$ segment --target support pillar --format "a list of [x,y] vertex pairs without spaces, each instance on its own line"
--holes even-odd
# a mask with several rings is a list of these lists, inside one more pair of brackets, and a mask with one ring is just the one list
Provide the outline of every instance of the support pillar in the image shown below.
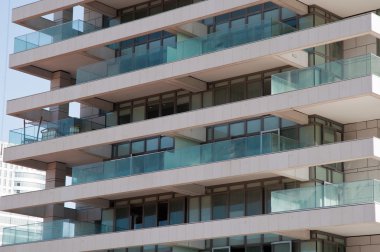
[[[62,71],[58,71],[53,73],[53,76],[51,81],[50,90],[55,90],[61,88],[62,88],[73,85],[73,81],[70,74],[66,72]],[[52,112],[51,116],[51,120],[54,122],[61,119],[67,118],[69,115],[69,104],[63,104],[56,106],[50,107],[50,111]]]
[[71,21],[73,20],[73,10],[71,7],[70,9],[64,10],[54,13],[54,22],[57,24],[59,24]]
[[49,163],[48,166],[46,173],[46,189],[53,189],[53,188],[65,186],[66,176],[68,168],[67,168],[65,164],[57,162],[52,162],[54,163]]
[[[65,186],[66,176],[68,168],[65,164],[57,162],[52,162],[54,163],[49,163],[48,166],[46,173],[46,189],[53,189],[53,188]],[[51,221],[59,219],[65,219],[65,213],[64,204],[62,203],[60,204],[55,204],[47,205],[45,208],[45,212],[44,221]]]

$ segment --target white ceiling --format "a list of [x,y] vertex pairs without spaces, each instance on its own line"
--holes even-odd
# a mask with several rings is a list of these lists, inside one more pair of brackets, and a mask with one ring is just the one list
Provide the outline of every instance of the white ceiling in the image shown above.
[[318,230],[339,235],[348,237],[353,236],[361,236],[365,235],[378,234],[380,229],[380,223],[376,222],[372,222],[374,223],[366,223],[356,224],[337,226],[331,226],[323,228],[319,228]]
[[337,15],[342,17],[346,17],[378,9],[380,9],[380,0],[298,0],[308,5],[317,5]]
[[[316,114],[326,118],[332,119],[340,123],[345,124],[363,121],[372,120],[375,118],[380,118],[380,98],[368,95],[356,98],[341,100],[334,102],[322,104],[313,105],[299,108],[295,108],[296,110],[306,114],[311,115]],[[362,112],[365,111],[365,113]]]
[[116,9],[120,9],[125,7],[130,6],[141,3],[148,1],[146,0],[127,0],[129,1],[121,0],[97,0],[97,2],[100,2],[104,4],[114,8]]

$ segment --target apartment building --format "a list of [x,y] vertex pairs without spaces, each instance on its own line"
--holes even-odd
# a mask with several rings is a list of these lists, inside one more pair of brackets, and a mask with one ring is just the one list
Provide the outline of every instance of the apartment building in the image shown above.
[[[0,142],[0,196],[22,193],[44,189],[45,179],[45,172],[40,170],[23,167],[11,164],[4,163],[3,158],[4,148],[11,146],[5,142]],[[2,231],[5,227],[25,225],[33,224],[42,221],[43,219],[37,217],[29,216],[6,212],[0,212],[0,236],[2,237],[3,233]],[[0,241],[0,246],[2,243],[2,238]]]
[[[15,146],[5,149],[5,162],[46,171],[46,190],[0,197],[0,210],[43,218],[39,224],[14,227],[4,230],[2,252],[23,251],[186,252],[380,252],[380,125],[380,2],[376,0],[271,0],[60,0],[41,0],[12,10],[12,22],[36,30],[15,39],[14,53],[10,55],[10,68],[49,80],[52,86],[49,91],[8,101],[6,114],[26,120],[25,128],[10,131],[10,140]],[[71,103],[80,103],[80,118],[69,117]],[[73,9],[77,6],[84,7],[83,20],[73,20]],[[76,202],[76,209],[64,207],[67,202]]]

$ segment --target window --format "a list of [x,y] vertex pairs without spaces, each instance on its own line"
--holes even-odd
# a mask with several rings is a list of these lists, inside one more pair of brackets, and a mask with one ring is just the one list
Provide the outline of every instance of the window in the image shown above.
[[111,231],[114,226],[114,209],[103,209],[102,214],[102,219],[101,224],[108,227]]
[[200,202],[198,197],[194,198],[191,198],[189,201],[189,223],[198,222],[199,222],[200,218]]
[[121,16],[121,22],[123,23],[133,21],[135,18],[134,13],[135,15],[134,10],[134,8],[129,8],[124,10],[123,9]]
[[196,94],[193,94],[192,96],[192,100],[191,109],[194,110],[202,108],[202,94],[200,93]]
[[128,230],[129,228],[129,207],[124,207],[126,208],[116,208],[115,213],[115,230],[118,231]]
[[170,137],[162,137],[161,140],[161,149],[167,149],[174,148],[174,139]]
[[164,116],[174,114],[174,94],[167,94],[162,96],[162,116]]
[[257,120],[251,120],[247,122],[247,133],[249,134],[253,133],[257,133],[261,131],[261,120],[259,119],[255,119]]
[[228,196],[227,198],[227,193],[220,193],[222,194],[213,195],[212,200],[212,212],[213,220],[223,219],[227,218],[227,208],[228,210],[227,204]]
[[182,7],[193,3],[193,0],[179,0],[178,5],[178,7]]
[[185,112],[190,110],[190,96],[181,96],[183,97],[178,97],[177,100],[177,111],[175,112],[180,113]]
[[113,145],[113,152],[112,154],[114,158],[126,157],[132,155],[140,155],[148,153],[157,152],[164,150],[173,149],[174,147],[174,139],[171,137],[161,136],[163,137],[156,137],[147,139],[137,140],[132,142],[126,142]]
[[148,98],[148,100],[146,110],[146,119],[149,119],[159,117],[160,113],[160,104],[159,97],[151,97],[153,98]]
[[171,225],[175,224],[179,224],[184,223],[185,219],[185,199],[183,198],[175,198],[170,200],[170,223]]
[[[245,99],[249,99],[262,96],[262,94],[271,94],[271,75],[283,70],[289,70],[289,67],[278,70],[272,70],[243,77],[239,77],[229,80],[220,81],[207,84],[207,91],[196,93],[190,93],[187,91],[179,90],[137,100],[120,103],[118,107],[118,124],[124,124],[164,116],[171,115],[175,113],[181,113],[197,109],[206,108],[231,102],[236,102]],[[151,41],[149,45],[151,49],[159,41]],[[156,57],[161,57],[162,55],[152,56],[152,60],[160,60]],[[169,37],[164,40],[172,38]]]
[[175,0],[165,0],[164,3],[164,10],[166,11],[174,9],[177,7],[177,1]]
[[132,142],[132,154],[137,154],[141,153],[145,151],[145,141],[135,141],[137,142]]
[[219,86],[215,88],[214,95],[214,106],[224,104],[229,102],[229,86],[226,84],[228,83],[222,83],[217,85]]
[[168,203],[166,202],[159,202],[157,207],[158,211],[157,215],[158,221],[158,226],[165,226],[169,224],[168,208]]
[[148,4],[144,4],[142,5],[136,6],[135,15],[135,19],[138,19],[143,18],[147,16],[148,16]]
[[232,80],[231,83],[231,102],[239,101],[245,99],[245,94],[246,82],[244,78],[239,78],[241,79]]
[[162,12],[163,10],[161,3],[161,1],[160,0],[158,1],[152,2],[150,8],[149,13],[150,15],[154,15]]
[[122,157],[122,156],[126,156],[130,155],[130,143],[124,143],[119,145],[118,144],[117,152],[117,156]]
[[277,117],[268,117],[264,118],[264,131],[277,129],[280,128],[279,125],[279,118]]
[[238,123],[234,123],[230,125],[230,133],[231,137],[235,137],[244,135],[245,133],[245,124],[244,122],[240,122]]
[[255,188],[247,190],[247,207],[246,205],[247,216],[258,215],[263,213],[262,208],[263,201],[262,200],[262,189],[260,188]]
[[141,121],[145,119],[145,102],[143,99],[142,101],[138,101],[134,102],[133,113],[132,111],[133,118],[133,122]]
[[201,221],[206,221],[211,220],[211,196],[205,196],[201,197]]
[[245,211],[244,207],[245,203],[244,197],[245,198],[244,190],[237,190],[235,191],[231,191],[229,196],[230,200],[229,205],[229,217],[231,218],[244,216],[245,215]]
[[205,108],[213,106],[213,93],[212,91],[208,91],[203,93],[203,107]]
[[149,203],[144,205],[144,227],[153,227],[157,226],[157,219],[156,208],[156,204],[154,203]]
[[228,137],[228,125],[221,125],[223,126],[218,126],[214,127],[214,130],[213,135],[215,140],[222,139],[224,139]]
[[141,206],[131,206],[131,213],[130,211],[131,219],[131,224],[133,229],[139,229],[143,227],[143,207]]
[[154,139],[149,139],[145,142],[147,142],[147,147],[146,145],[147,149],[146,150],[147,152],[156,151],[159,149],[159,138],[152,138]]

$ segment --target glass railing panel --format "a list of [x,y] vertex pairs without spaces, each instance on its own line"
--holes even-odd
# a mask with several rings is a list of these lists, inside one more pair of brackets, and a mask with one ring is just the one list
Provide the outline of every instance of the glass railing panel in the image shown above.
[[380,203],[380,181],[378,180],[374,180],[374,197],[376,202]]
[[[104,122],[103,124],[87,120],[75,118],[68,118],[66,119],[59,120],[56,122],[46,122],[39,124],[23,128],[10,131],[9,139],[10,143],[16,145],[25,144],[52,139],[59,137],[66,136],[89,131],[94,130],[105,128]],[[103,120],[105,120],[105,116]]]
[[72,177],[73,184],[78,184],[126,176],[153,172],[163,170],[173,169],[198,165],[251,156],[268,153],[275,152],[282,150],[290,150],[298,147],[298,141],[282,137],[275,134],[271,133],[264,136],[254,136],[194,146],[167,151],[131,157],[92,164],[74,167]]
[[176,48],[169,47],[168,50],[167,62],[173,62],[189,58],[226,49],[248,43],[272,37],[288,33],[296,30],[294,28],[283,23],[265,20],[262,24],[250,24],[241,26],[237,26],[227,30],[215,32],[203,37],[199,37],[187,40],[177,43]]
[[271,211],[274,212],[286,211],[303,209],[307,209],[314,208],[319,205],[320,199],[317,199],[318,195],[316,192],[321,189],[317,186],[318,187],[310,187],[288,190],[280,191],[276,191],[271,193]]
[[88,33],[101,29],[93,25],[85,22],[81,20],[75,20],[44,29],[24,35],[15,38],[14,51],[15,53],[54,43]]
[[318,185],[314,187],[309,187],[276,191],[272,192],[271,197],[271,206],[272,212],[299,210],[323,207],[327,207],[347,205],[371,203],[377,200],[379,190],[379,181],[368,180],[367,181],[347,182],[349,183],[334,184]]
[[31,224],[20,226],[11,227],[7,227],[3,229],[2,245],[8,245],[26,243],[59,239],[66,238],[71,238],[81,236],[103,233],[112,232],[112,228],[108,226],[93,223],[68,220],[54,220],[56,221],[43,222]]
[[380,57],[371,54],[369,54],[348,59],[344,59],[315,66],[303,69],[299,69],[272,75],[271,89],[271,94],[276,94],[291,91],[303,89],[335,82],[345,80],[363,77],[372,74],[380,76]]
[[206,36],[189,39],[177,43],[176,47],[160,47],[149,51],[140,53],[136,52],[130,55],[123,56],[83,67],[78,69],[76,79],[78,84],[133,71],[145,68],[198,56],[244,44],[284,34],[295,31],[295,28],[279,22],[273,22],[268,20],[259,25],[247,25],[239,26],[223,31],[219,31]]
[[116,111],[112,112],[110,112],[105,115],[105,126],[108,127],[117,126],[118,124],[118,112]]
[[373,54],[371,54],[371,68],[370,73],[371,73],[375,75],[380,76],[380,61],[379,57]]
[[334,206],[354,204],[366,203],[374,201],[374,181],[362,181],[346,183],[338,184],[325,185],[324,188],[325,199],[324,206]]

